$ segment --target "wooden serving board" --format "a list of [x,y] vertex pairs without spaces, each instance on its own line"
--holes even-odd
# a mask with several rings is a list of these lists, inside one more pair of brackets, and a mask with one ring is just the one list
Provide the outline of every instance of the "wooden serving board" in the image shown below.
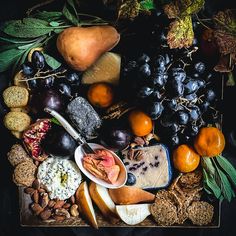
[[[43,221],[33,214],[29,207],[32,201],[29,195],[24,193],[24,188],[20,186],[19,191],[20,218],[21,226],[26,227],[91,227],[82,218],[81,216],[76,217],[72,217],[61,222],[57,222],[53,220]],[[95,209],[98,225],[100,227],[156,227],[169,228],[167,227],[174,228],[219,228],[220,226],[221,205],[219,201],[211,203],[215,207],[214,214],[212,223],[206,226],[195,226],[190,223],[192,222],[187,222],[183,225],[163,226],[158,226],[151,216],[147,217],[144,221],[137,225],[133,226],[128,225],[120,221],[118,223],[114,224],[109,223],[101,214],[97,208]]]

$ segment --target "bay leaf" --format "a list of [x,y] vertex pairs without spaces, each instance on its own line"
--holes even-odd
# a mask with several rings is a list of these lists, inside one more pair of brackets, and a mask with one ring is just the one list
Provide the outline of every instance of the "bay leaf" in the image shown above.
[[53,69],[58,69],[61,65],[62,64],[53,57],[45,53],[44,52],[44,56],[47,64]]

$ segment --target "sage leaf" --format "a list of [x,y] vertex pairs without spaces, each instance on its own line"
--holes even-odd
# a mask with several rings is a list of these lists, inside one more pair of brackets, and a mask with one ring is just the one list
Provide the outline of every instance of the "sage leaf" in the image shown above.
[[4,51],[0,53],[0,72],[2,72],[8,70],[15,62],[24,51],[25,50],[21,50],[14,48],[12,49],[11,49]]
[[36,18],[47,21],[48,22],[55,21],[61,19],[62,19],[63,15],[62,12],[56,12],[58,11],[53,12],[43,11],[41,12],[39,12],[33,15],[34,18]]
[[217,181],[219,186],[220,186],[222,193],[222,194],[227,201],[229,202],[231,201],[233,196],[232,195],[232,188],[230,183],[227,177],[221,169],[219,168],[218,167],[216,163],[214,158],[212,158],[212,160],[215,166],[216,170],[216,181]]
[[50,23],[49,21],[49,25],[53,27],[58,27],[60,24],[59,23],[55,21],[51,21]]
[[18,38],[7,36],[9,37],[6,37],[0,36],[0,41],[12,43],[17,44],[23,44],[35,42],[37,39],[32,39],[34,40],[30,39]]
[[236,170],[232,164],[225,158],[222,156],[217,156],[216,159],[217,162],[222,169],[228,177],[234,186],[236,187]]
[[219,199],[221,195],[221,190],[219,186],[217,184],[214,178],[210,175],[209,175],[205,169],[203,169],[203,177],[204,189],[206,189],[211,190],[211,191],[217,199]]
[[58,69],[61,65],[62,64],[53,57],[45,53],[44,52],[44,56],[47,64],[53,69]]
[[5,23],[1,28],[2,31],[7,34],[11,36],[22,38],[34,38],[50,33],[52,30],[53,32],[53,27],[50,27],[47,21],[42,20],[34,18],[25,18],[22,20],[12,20]]
[[75,1],[73,0],[67,0],[68,5],[71,6],[71,7],[73,10],[75,14],[75,16],[79,16],[78,15],[75,5]]
[[77,17],[71,13],[67,7],[67,5],[65,5],[62,12],[66,19],[72,23],[74,25],[78,25],[79,23],[79,21]]

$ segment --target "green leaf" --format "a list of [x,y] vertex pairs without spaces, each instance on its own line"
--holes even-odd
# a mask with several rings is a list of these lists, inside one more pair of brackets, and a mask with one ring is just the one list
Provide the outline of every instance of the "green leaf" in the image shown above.
[[12,43],[17,44],[23,44],[35,42],[37,39],[33,39],[32,41],[32,39],[28,39],[18,38],[7,36],[8,37],[0,36],[0,41]]
[[51,122],[60,126],[61,126],[60,122],[54,117],[50,119]]
[[232,164],[225,158],[222,156],[217,156],[215,160],[216,160],[219,165],[225,173],[229,178],[233,185],[236,187],[236,170]]
[[58,27],[60,24],[56,21],[52,21],[48,23],[50,24],[49,25],[53,27]]
[[34,43],[30,43],[32,44],[27,44],[16,47],[19,49],[23,49],[24,51],[24,49],[28,49],[32,47],[33,44],[34,46]]
[[204,189],[206,189],[211,190],[211,191],[217,199],[219,199],[221,195],[221,190],[219,186],[217,184],[214,178],[215,177],[213,177],[209,174],[207,172],[204,168],[203,170],[203,177]]
[[0,53],[0,72],[2,72],[8,70],[22,54],[24,51],[25,50],[21,50],[14,48],[12,49],[11,49],[4,51]]
[[216,181],[220,187],[222,192],[222,194],[227,201],[229,202],[231,201],[233,196],[232,193],[232,188],[230,183],[227,177],[221,169],[219,169],[215,161],[215,158],[212,158],[212,160],[215,166],[216,170]]
[[58,69],[61,65],[62,64],[53,57],[45,53],[44,52],[44,56],[47,63],[52,69]]
[[140,6],[141,10],[145,10],[148,11],[156,8],[155,7],[153,0],[144,0],[140,2]]
[[50,27],[47,21],[42,20],[34,18],[25,18],[22,20],[12,20],[5,23],[1,28],[2,31],[7,34],[11,36],[22,38],[34,38],[50,33],[52,30],[53,32],[53,27]]
[[53,12],[44,11],[40,12],[39,12],[33,15],[34,18],[36,18],[47,21],[48,22],[49,22],[61,19],[63,16],[62,12],[55,12],[57,11]]
[[68,5],[71,6],[71,7],[73,10],[76,17],[78,16],[78,14],[77,10],[75,6],[75,1],[73,0],[67,0]]
[[78,19],[75,15],[71,13],[69,9],[67,8],[67,4],[65,4],[65,5],[62,12],[64,16],[65,16],[67,20],[71,22],[73,25],[77,25],[79,24],[79,20]]

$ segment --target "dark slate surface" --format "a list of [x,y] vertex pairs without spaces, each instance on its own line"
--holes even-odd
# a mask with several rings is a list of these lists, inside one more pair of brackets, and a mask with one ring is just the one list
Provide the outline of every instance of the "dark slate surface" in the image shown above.
[[[0,193],[0,236],[16,236],[20,235],[27,236],[63,236],[67,235],[76,236],[86,236],[90,235],[105,236],[111,235],[116,236],[145,236],[157,235],[160,236],[173,236],[178,235],[185,236],[231,236],[236,235],[236,199],[230,204],[224,202],[222,206],[221,227],[218,229],[180,229],[130,228],[120,228],[100,229],[99,231],[89,228],[21,228],[19,220],[19,211],[17,189],[11,180],[12,169],[6,158],[6,153],[9,149],[14,139],[3,126],[2,122],[2,118],[5,110],[2,106],[2,100],[0,99],[0,165],[0,184],[1,188]],[[1,21],[10,19],[23,17],[25,10],[39,1],[40,0],[3,0],[0,4],[0,17]],[[236,130],[236,114],[235,110],[236,92],[236,88],[225,88],[225,97],[223,105],[224,115],[224,124],[223,129],[227,138],[232,130]],[[236,148],[231,145],[227,145],[224,153],[234,164],[236,167]],[[3,88],[7,86],[7,79],[10,77],[5,75],[0,75],[0,93],[2,92]],[[227,3],[230,7],[234,6],[234,1],[228,0],[215,0],[215,2],[223,4]],[[63,1],[57,0],[54,4],[53,9],[56,5],[60,6]]]

